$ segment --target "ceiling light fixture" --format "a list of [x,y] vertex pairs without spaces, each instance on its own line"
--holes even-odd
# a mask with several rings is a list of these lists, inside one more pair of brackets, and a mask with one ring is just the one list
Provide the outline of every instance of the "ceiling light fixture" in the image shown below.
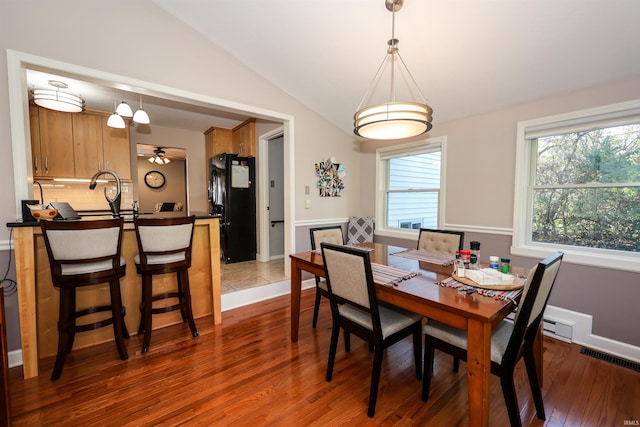
[[[385,0],[385,7],[392,12],[392,35],[388,43],[387,53],[361,101],[354,116],[354,134],[369,139],[389,140],[406,138],[416,136],[428,132],[432,127],[432,108],[426,104],[426,100],[401,57],[398,48],[399,40],[395,38],[395,12],[401,9],[403,5],[403,0]],[[388,101],[362,107],[365,103],[370,103],[388,64],[390,69],[389,90]],[[396,101],[395,74],[397,69],[406,78],[402,79],[407,83],[408,92],[412,97],[416,92],[420,97],[420,102],[414,101]]]
[[150,119],[147,113],[143,110],[142,103],[142,97],[140,94],[140,103],[139,108],[135,113],[133,116],[133,121],[139,124],[148,124],[150,123]]
[[115,98],[115,89],[114,91],[114,112],[109,117],[107,121],[107,126],[114,128],[121,129],[125,128],[127,126],[126,125],[123,118],[121,117],[117,111],[116,103]]
[[131,117],[133,116],[133,112],[131,108],[128,104],[124,99],[124,95],[123,94],[123,99],[119,105],[117,106],[116,111],[120,116],[125,117]]
[[44,88],[32,88],[32,94],[34,103],[39,106],[50,109],[65,112],[69,112],[74,113],[83,111],[85,102],[80,95],[61,89],[67,89],[68,85],[63,82],[49,79],[48,84],[54,87],[56,89]]
[[171,160],[166,156],[166,152],[159,147],[154,150],[154,155],[153,155],[148,159],[150,163],[156,164],[159,165],[165,165],[171,162]]

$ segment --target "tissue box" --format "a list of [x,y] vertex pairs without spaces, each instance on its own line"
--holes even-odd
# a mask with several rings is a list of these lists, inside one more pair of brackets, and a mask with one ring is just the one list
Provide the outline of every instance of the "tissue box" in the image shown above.
[[480,285],[508,285],[513,284],[514,280],[514,276],[507,274],[502,273],[494,269],[487,268],[483,268],[479,270],[471,270],[469,269],[465,270],[465,276]]

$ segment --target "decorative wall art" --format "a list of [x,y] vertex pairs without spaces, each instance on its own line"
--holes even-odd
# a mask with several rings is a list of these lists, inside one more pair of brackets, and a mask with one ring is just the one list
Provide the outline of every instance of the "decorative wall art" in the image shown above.
[[317,186],[321,197],[339,197],[344,187],[343,179],[346,175],[346,169],[344,165],[338,163],[334,157],[315,164],[315,173],[318,178]]

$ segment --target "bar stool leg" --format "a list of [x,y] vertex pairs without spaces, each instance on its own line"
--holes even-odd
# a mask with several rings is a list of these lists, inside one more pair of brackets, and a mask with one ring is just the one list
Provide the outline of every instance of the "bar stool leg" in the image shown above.
[[67,307],[68,313],[66,319],[67,323],[66,325],[67,343],[68,341],[67,353],[70,353],[74,344],[76,328],[76,287],[71,289],[65,289],[65,297],[69,303]]
[[152,329],[152,303],[153,299],[152,290],[152,275],[148,274],[142,274],[143,301],[143,310],[141,320],[141,327],[143,326],[142,322],[144,322],[144,336],[142,348],[142,354],[146,353],[149,349]]
[[75,289],[58,288],[60,289],[59,313],[58,328],[58,345],[56,358],[51,378],[52,381],[59,379],[62,371],[66,356],[69,351],[69,320],[74,314],[75,308],[70,307],[71,297],[71,293],[75,293]]
[[186,315],[189,326],[193,337],[199,336],[195,323],[193,316],[191,302],[190,289],[188,271],[186,270],[182,270],[178,272],[178,280],[179,286],[182,290],[182,297],[184,300],[184,311],[186,311]]
[[125,344],[124,343],[124,324],[122,304],[119,280],[114,280],[110,282],[111,307],[112,313],[113,323],[112,323],[115,341],[121,360],[127,360],[128,356]]

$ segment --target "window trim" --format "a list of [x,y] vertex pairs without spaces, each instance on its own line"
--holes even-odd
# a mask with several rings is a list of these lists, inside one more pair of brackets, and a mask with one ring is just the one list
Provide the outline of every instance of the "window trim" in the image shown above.
[[627,121],[631,117],[638,117],[640,109],[640,99],[626,102],[525,121],[517,122],[515,178],[512,245],[510,249],[513,255],[541,258],[556,250],[562,250],[565,254],[564,260],[570,263],[635,272],[640,272],[640,253],[633,253],[608,249],[588,248],[556,244],[532,242],[530,217],[532,210],[532,199],[529,195],[529,184],[535,170],[535,154],[527,138],[542,130],[562,129],[577,123],[583,124],[607,121],[612,124]]
[[446,193],[446,136],[440,136],[442,137],[430,138],[404,144],[383,147],[376,149],[376,165],[375,218],[376,228],[375,233],[381,236],[415,240],[418,238],[419,230],[413,229],[400,229],[387,227],[386,214],[386,183],[388,178],[384,166],[384,162],[391,157],[397,157],[415,154],[420,154],[439,147],[441,153],[440,188],[438,202],[438,228],[442,228],[444,221]]

